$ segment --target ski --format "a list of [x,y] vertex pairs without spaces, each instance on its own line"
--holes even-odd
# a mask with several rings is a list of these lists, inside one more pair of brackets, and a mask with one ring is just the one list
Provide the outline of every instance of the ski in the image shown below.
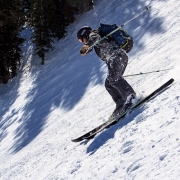
[[95,128],[87,133],[75,139],[70,140],[73,142],[78,142],[82,141],[86,139],[91,139],[98,133],[104,130],[105,129],[106,129],[120,121],[129,113],[133,111],[135,109],[140,106],[144,103],[146,102],[157,95],[164,90],[166,90],[166,88],[174,82],[174,79],[172,78],[169,80],[154,91],[136,103],[127,111],[117,117],[116,119],[112,120],[108,120],[104,123]]

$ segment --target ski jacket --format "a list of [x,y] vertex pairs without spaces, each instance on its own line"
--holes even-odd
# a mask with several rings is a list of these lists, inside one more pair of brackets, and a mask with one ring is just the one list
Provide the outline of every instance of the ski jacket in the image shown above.
[[[115,41],[116,40],[110,39],[110,40],[105,39],[103,40],[96,45],[95,44],[94,49],[97,55],[101,60],[105,61],[111,57],[114,51],[118,51],[124,53],[125,53],[125,51],[119,48],[119,47]],[[101,39],[101,36],[97,33],[99,32],[95,30],[93,31],[89,34],[89,38],[87,44],[87,45],[91,46],[92,45],[97,41]]]

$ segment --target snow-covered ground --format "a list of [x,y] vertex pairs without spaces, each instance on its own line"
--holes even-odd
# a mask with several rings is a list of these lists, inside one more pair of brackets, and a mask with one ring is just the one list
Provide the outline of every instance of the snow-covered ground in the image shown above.
[[[73,24],[68,27],[69,34],[66,38],[55,44],[56,50],[48,54],[45,66],[40,66],[40,60],[32,55],[32,47],[28,39],[24,47],[23,62],[20,75],[6,85],[0,85],[0,179],[5,180],[84,180],[88,179],[93,180],[142,180],[146,179],[151,180],[180,180],[180,80],[179,76],[180,62],[179,56],[180,52],[180,1],[174,0],[155,0],[151,1],[135,0],[103,0],[98,2],[94,9],[84,14]],[[79,136],[105,121],[116,107],[104,87],[104,82],[107,71],[106,66],[93,52],[84,57],[80,57],[79,50],[81,45],[76,38],[76,33],[81,26],[89,25],[96,29],[100,22],[122,24],[143,10],[146,5],[151,5],[153,9],[128,24],[124,27],[134,38],[135,44],[134,48],[129,54],[129,64],[124,75],[157,70],[171,69],[167,71],[126,78],[138,94],[147,94],[164,82],[171,78],[175,79],[174,85],[129,115],[122,121],[97,135],[94,139],[74,144],[71,139]],[[29,39],[30,33],[27,29],[23,34]]]

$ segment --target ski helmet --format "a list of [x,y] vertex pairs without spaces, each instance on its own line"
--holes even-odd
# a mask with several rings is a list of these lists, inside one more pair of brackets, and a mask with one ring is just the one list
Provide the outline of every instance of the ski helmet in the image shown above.
[[88,26],[85,26],[81,28],[77,33],[77,38],[82,40],[83,38],[88,39],[88,36],[89,34],[92,30],[92,28]]

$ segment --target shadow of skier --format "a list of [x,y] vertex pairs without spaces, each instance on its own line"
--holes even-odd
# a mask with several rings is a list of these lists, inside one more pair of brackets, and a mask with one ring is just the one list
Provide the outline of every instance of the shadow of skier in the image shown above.
[[116,133],[118,129],[119,130],[128,124],[136,118],[134,117],[136,117],[142,113],[146,107],[144,106],[141,107],[135,110],[131,113],[125,116],[127,117],[123,118],[121,122],[119,122],[116,124],[110,127],[102,132],[96,137],[94,139],[87,149],[86,153],[90,153],[90,155],[92,155],[101,147],[109,140],[114,138],[115,134],[115,131]]

